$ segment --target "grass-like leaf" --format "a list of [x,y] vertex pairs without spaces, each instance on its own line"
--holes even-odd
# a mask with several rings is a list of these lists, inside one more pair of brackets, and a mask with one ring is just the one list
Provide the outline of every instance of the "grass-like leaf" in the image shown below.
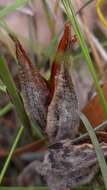
[[[6,92],[6,86],[3,84],[0,84],[0,91],[4,92],[5,94]],[[0,82],[1,83],[1,80]]]
[[15,2],[10,4],[10,3],[4,8],[1,10],[0,11],[0,19],[10,13],[14,11],[21,6],[22,6],[28,2],[30,0],[16,0]]
[[94,147],[95,147],[96,154],[99,164],[102,174],[104,181],[104,183],[107,190],[107,165],[103,154],[100,147],[99,143],[92,127],[90,123],[86,117],[83,113],[79,112],[79,115],[81,119],[84,124],[84,125],[86,128],[88,132]]
[[8,103],[7,105],[0,109],[0,117],[1,117],[5,114],[9,112],[13,107],[13,104],[12,103]]
[[88,49],[86,43],[84,39],[84,37],[80,29],[76,16],[76,14],[73,8],[71,1],[67,0],[62,0],[63,4],[65,8],[66,13],[74,29],[74,30],[76,33],[80,42],[80,45],[84,56],[89,70],[93,78],[96,88],[97,91],[103,107],[106,117],[107,117],[107,103],[104,96],[103,92],[99,84],[96,72],[95,71],[92,61],[90,57]]
[[10,73],[3,57],[0,57],[0,76],[2,80],[5,85],[10,96],[13,104],[15,105],[17,113],[18,113],[20,120],[25,127],[30,126],[30,124],[28,118],[24,109],[24,106],[20,96],[15,85]]
[[[84,139],[89,136],[89,133],[88,132],[78,137],[73,140],[73,143],[78,142]],[[97,131],[97,130],[105,128],[107,125],[107,120],[103,122],[96,127],[92,129],[94,130],[92,131]]]
[[46,0],[42,0],[44,10],[47,20],[48,25],[51,32],[51,35],[55,34],[54,33],[54,22],[50,9],[47,1]]
[[2,170],[0,174],[0,184],[1,184],[6,171],[10,161],[13,153],[18,143],[24,128],[23,125],[19,130],[16,137],[11,149],[9,154],[6,160]]

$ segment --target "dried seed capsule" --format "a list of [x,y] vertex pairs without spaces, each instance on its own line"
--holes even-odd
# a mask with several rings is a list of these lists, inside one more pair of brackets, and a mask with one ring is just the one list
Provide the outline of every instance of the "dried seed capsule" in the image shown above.
[[32,115],[36,120],[42,129],[44,129],[46,125],[47,110],[48,104],[47,105],[48,100],[49,92],[47,85],[45,81],[40,74],[35,68],[27,56],[22,46],[15,36],[11,35],[11,37],[15,44],[16,48],[16,54],[19,64],[19,75],[21,87],[23,98],[24,96],[25,107],[26,107],[28,112],[30,112],[32,118]]
[[63,61],[63,62],[61,65],[60,70],[56,76],[56,78],[55,91],[51,102],[48,108],[47,122],[47,126],[46,131],[49,137],[50,142],[53,142],[61,140],[59,139],[69,138],[73,139],[77,134],[78,133],[79,119],[77,112],[78,108],[78,103],[76,95],[74,89],[71,76],[69,65]]
[[76,94],[73,86],[71,73],[70,68],[70,62],[68,54],[67,54],[70,49],[71,43],[71,38],[72,40],[71,34],[70,25],[67,23],[65,27],[64,34],[60,42],[60,44],[57,51],[62,53],[61,59],[60,57],[59,62],[54,61],[54,67],[56,63],[57,69],[52,81],[54,81],[54,90],[51,103],[50,104],[48,108],[47,123],[46,131],[49,137],[50,142],[53,142],[61,140],[59,139],[70,138],[72,139],[77,135],[79,123],[79,118],[77,113],[78,107],[78,103]]

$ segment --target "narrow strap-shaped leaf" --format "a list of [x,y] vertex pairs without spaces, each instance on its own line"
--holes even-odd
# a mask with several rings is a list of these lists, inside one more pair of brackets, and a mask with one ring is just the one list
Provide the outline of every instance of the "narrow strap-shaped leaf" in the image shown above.
[[95,148],[95,150],[99,164],[99,165],[101,169],[102,174],[104,181],[106,189],[107,189],[107,166],[105,160],[104,155],[101,149],[101,147],[98,142],[97,138],[94,132],[92,127],[91,126],[91,125],[88,120],[85,116],[85,115],[80,112],[79,111],[79,115],[85,126],[90,136],[92,142]]
[[21,122],[26,129],[27,126],[29,130],[31,130],[30,123],[25,111],[24,106],[22,102],[22,100],[19,94],[12,78],[10,74],[4,58],[2,57],[0,57],[0,76],[7,89],[8,92],[11,98],[11,100],[13,104],[14,106],[15,104],[15,107]]
[[21,127],[18,131],[16,138],[13,144],[8,156],[6,159],[5,163],[2,170],[0,174],[0,185],[2,181],[8,166],[14,151],[17,145],[17,143],[18,143],[24,129],[24,128],[22,125]]

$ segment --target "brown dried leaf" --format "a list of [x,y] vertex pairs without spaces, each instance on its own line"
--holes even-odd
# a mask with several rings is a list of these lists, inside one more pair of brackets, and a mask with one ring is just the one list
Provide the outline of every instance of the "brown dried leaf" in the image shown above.
[[24,96],[25,107],[26,107],[28,112],[34,117],[42,129],[44,129],[46,125],[46,121],[48,104],[49,91],[47,85],[45,81],[30,61],[25,52],[22,46],[18,40],[15,36],[11,34],[10,36],[13,41],[14,41],[16,48],[16,54],[19,64],[19,75],[21,87],[23,98]]
[[[102,106],[98,95],[97,95],[95,96],[94,96],[82,110],[82,111],[86,116],[90,122],[94,129],[97,125],[101,124],[106,118],[102,107]],[[102,89],[104,93],[104,95],[107,101],[107,82],[105,82],[102,88]],[[82,132],[86,131],[85,130],[85,127],[84,129],[83,125],[81,121],[79,130]],[[106,132],[107,131],[107,127],[105,127]]]

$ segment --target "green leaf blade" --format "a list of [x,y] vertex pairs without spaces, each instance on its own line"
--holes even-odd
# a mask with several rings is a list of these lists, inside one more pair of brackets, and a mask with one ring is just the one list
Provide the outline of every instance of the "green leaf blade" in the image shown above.
[[92,127],[90,123],[86,117],[83,113],[79,112],[79,115],[81,119],[84,124],[84,125],[86,128],[88,132],[94,147],[95,147],[95,149],[96,155],[99,163],[100,169],[101,167],[101,171],[104,181],[104,183],[107,190],[107,165],[103,154],[97,138]]

